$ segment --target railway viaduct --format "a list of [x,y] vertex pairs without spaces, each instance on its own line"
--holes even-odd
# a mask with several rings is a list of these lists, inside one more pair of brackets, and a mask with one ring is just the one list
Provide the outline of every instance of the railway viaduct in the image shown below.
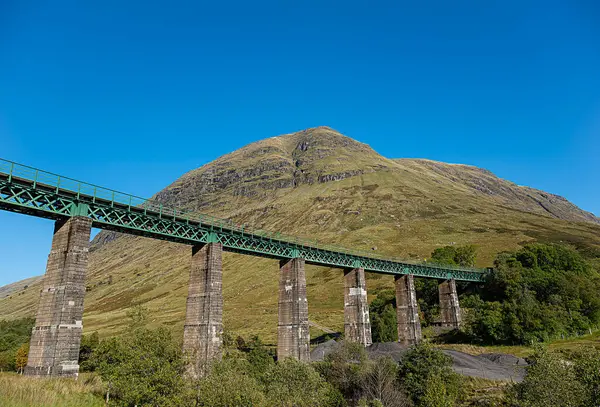
[[320,244],[312,241],[270,232],[252,230],[229,221],[166,206],[160,203],[89,184],[5,160],[0,160],[0,209],[55,220],[54,233],[30,344],[29,356],[25,374],[32,376],[78,376],[78,358],[83,326],[85,283],[91,228],[94,227],[186,244],[191,247],[191,261],[183,344],[183,350],[192,357],[187,372],[192,378],[202,375],[213,360],[220,358],[223,326],[222,259],[224,250],[279,260],[278,336],[277,358],[291,357],[304,361],[310,360],[308,310],[305,263],[340,268],[345,282],[344,299],[345,339],[368,346],[372,343],[365,272],[389,274],[394,276],[397,307],[399,341],[408,344],[420,342],[421,336],[414,277],[434,278],[440,280],[439,293],[442,326],[458,328],[462,322],[455,281],[484,282],[485,270],[423,264],[375,255],[371,253]]

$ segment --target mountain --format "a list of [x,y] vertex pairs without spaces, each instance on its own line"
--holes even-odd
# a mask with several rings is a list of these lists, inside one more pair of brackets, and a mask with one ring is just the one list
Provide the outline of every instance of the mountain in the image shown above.
[[31,285],[41,280],[42,276],[36,276],[6,285],[0,287],[0,298],[8,297],[16,293],[18,294],[21,291],[25,291]]
[[[476,244],[478,249],[478,266],[489,266],[498,251],[515,249],[528,242],[537,241],[569,243],[581,249],[600,251],[600,219],[580,209],[562,197],[500,179],[489,171],[468,165],[450,164],[420,159],[387,159],[363,144],[326,127],[319,127],[255,142],[185,174],[153,197],[161,202],[251,225],[255,228],[270,230],[411,259],[425,259],[436,247],[455,244]],[[183,329],[190,251],[188,246],[102,231],[92,242],[85,305],[84,327],[87,334],[97,329],[103,337],[124,330],[127,308],[139,303],[150,309],[150,324],[167,324],[180,333]],[[225,327],[237,334],[258,334],[270,342],[276,337],[278,264],[272,260],[227,253],[224,258]],[[343,330],[343,284],[341,270],[307,266],[309,316],[315,325]],[[34,314],[40,287],[39,279],[21,291],[0,299],[0,319]],[[369,275],[368,282],[370,300],[382,288],[391,288],[394,282],[390,276]],[[323,333],[317,328],[313,328],[312,335]]]

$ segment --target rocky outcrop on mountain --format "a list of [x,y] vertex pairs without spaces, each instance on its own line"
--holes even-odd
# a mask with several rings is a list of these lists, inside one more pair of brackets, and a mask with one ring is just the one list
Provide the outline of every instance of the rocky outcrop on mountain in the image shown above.
[[424,169],[424,171],[436,174],[458,185],[466,187],[479,194],[486,195],[497,200],[500,204],[520,210],[549,216],[560,219],[579,222],[589,222],[600,224],[600,219],[592,214],[577,207],[563,197],[525,186],[519,186],[509,181],[499,178],[490,171],[472,166],[457,164],[450,164],[421,159],[397,159],[398,164]]
[[[342,135],[326,126],[259,141],[251,144],[188,173],[156,195],[156,199],[162,202],[197,210],[210,206],[216,203],[211,195],[216,193],[258,199],[273,195],[278,190],[339,180],[387,167],[387,160],[375,153],[370,147]],[[372,158],[381,161],[358,167],[352,158],[356,156],[364,156],[362,162]]]

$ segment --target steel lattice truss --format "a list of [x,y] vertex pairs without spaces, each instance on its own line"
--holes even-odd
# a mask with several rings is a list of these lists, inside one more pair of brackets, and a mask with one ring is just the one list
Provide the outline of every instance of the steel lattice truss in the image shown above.
[[131,196],[126,204],[115,198],[114,191],[111,198],[101,197],[94,186],[94,193],[82,193],[81,183],[78,188],[63,188],[60,182],[48,183],[39,176],[36,169],[35,177],[22,174],[15,174],[13,167],[18,164],[11,163],[11,170],[7,171],[1,164],[7,162],[0,159],[0,209],[53,219],[58,219],[75,216],[85,216],[91,218],[94,227],[192,245],[200,243],[221,242],[225,250],[278,259],[287,259],[301,257],[312,264],[345,268],[362,267],[367,271],[388,274],[412,274],[416,276],[445,279],[482,282],[486,273],[477,269],[457,268],[424,264],[417,264],[362,255],[344,250],[333,250],[306,244],[300,238],[295,241],[278,239],[270,236],[244,232],[243,228],[230,228],[225,221],[215,222],[213,217],[203,223],[201,216],[195,219],[179,216],[177,210],[163,211],[162,206],[132,205]]

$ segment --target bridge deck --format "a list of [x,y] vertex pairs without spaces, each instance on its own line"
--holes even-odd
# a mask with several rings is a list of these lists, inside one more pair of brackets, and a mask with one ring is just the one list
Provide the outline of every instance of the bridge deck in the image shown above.
[[404,260],[380,256],[373,253],[320,244],[315,241],[259,230],[252,230],[244,225],[237,225],[231,221],[170,207],[155,201],[141,198],[79,181],[8,161],[0,159],[0,209],[46,218],[55,219],[76,216],[86,216],[92,219],[93,227],[187,244],[222,242],[224,250],[278,259],[301,257],[311,264],[339,267],[363,267],[366,271],[388,274],[412,274],[416,276],[469,281],[484,281],[485,271],[480,269],[421,264]]

